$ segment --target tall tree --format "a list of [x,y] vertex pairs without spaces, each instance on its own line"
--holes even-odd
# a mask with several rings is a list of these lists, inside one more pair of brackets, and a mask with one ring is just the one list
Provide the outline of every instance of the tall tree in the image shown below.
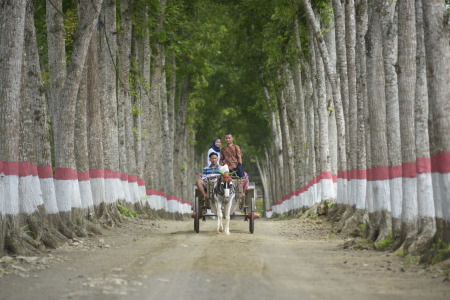
[[[20,134],[19,130],[20,120],[20,107],[22,75],[22,62],[24,46],[24,33],[26,0],[4,3],[0,37],[0,57],[2,57],[3,63],[2,71],[0,75],[0,80],[1,118],[0,129],[2,141],[8,141],[8,143],[2,142],[0,148],[0,161],[2,161],[2,169],[1,171],[4,175],[1,180],[2,193],[0,206],[1,212],[0,251],[3,252],[5,244],[11,251],[22,249],[19,253],[23,253],[26,251],[16,238],[20,232],[16,218],[19,212],[19,154]],[[8,235],[9,239],[5,240]]]
[[[67,222],[71,222],[71,212],[72,208],[76,211],[81,206],[77,201],[79,195],[74,148],[75,109],[78,89],[80,82],[88,48],[90,39],[96,23],[101,4],[101,0],[90,1],[86,11],[85,16],[80,23],[75,38],[72,54],[64,84],[60,97],[60,113],[58,116],[58,128],[55,138],[55,157],[56,164],[55,177],[56,195],[59,209]],[[76,222],[81,223],[81,218]],[[80,230],[78,234],[83,234]]]
[[435,201],[436,216],[438,220],[438,237],[446,242],[450,241],[449,227],[450,219],[450,195],[446,191],[446,184],[450,171],[450,154],[450,122],[448,121],[450,117],[450,90],[447,83],[450,82],[450,63],[441,63],[450,61],[450,46],[449,42],[450,36],[448,28],[448,12],[442,2],[438,0],[431,0],[429,1],[422,1],[423,8],[426,62],[427,74],[427,82],[429,101],[431,129],[432,133],[430,137],[433,181],[433,194]]
[[422,0],[415,0],[416,40],[416,75],[415,98],[415,118],[414,122],[415,126],[416,169],[417,175],[417,194],[419,221],[419,235],[415,242],[411,246],[412,249],[421,249],[432,241],[436,232],[436,227],[434,199],[431,171],[430,150],[428,123],[429,108],[428,105],[428,94],[426,72],[424,25],[422,4]]

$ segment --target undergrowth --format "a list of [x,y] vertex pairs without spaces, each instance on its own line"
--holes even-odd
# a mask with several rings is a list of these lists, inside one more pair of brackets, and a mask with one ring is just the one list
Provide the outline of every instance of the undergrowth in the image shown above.
[[136,212],[131,211],[129,210],[125,207],[119,204],[117,204],[117,206],[122,216],[133,218],[137,217],[136,216]]

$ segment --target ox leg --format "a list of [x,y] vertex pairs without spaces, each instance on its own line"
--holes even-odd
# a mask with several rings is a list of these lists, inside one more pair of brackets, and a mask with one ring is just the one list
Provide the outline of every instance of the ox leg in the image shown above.
[[226,235],[230,235],[230,231],[229,228],[230,222],[231,208],[233,205],[234,196],[231,196],[226,206],[225,207],[225,217],[226,221],[225,226],[225,231]]
[[221,201],[216,201],[216,207],[218,219],[217,228],[217,233],[219,233],[223,232],[223,222],[222,205]]

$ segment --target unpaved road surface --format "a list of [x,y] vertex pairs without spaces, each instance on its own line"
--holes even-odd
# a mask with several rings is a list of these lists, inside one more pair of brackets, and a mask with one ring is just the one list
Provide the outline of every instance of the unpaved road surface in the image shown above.
[[0,299],[222,299],[446,299],[450,299],[450,283],[446,274],[434,266],[426,268],[408,264],[408,261],[390,253],[367,250],[355,250],[343,249],[344,239],[331,233],[327,221],[312,221],[308,219],[283,221],[255,220],[255,234],[248,233],[248,223],[240,219],[231,220],[231,236],[215,233],[216,221],[210,219],[200,223],[200,234],[193,233],[193,221],[137,220],[125,223],[119,228],[107,229],[102,236],[81,239],[35,258],[15,258],[9,262],[3,258],[0,282]]

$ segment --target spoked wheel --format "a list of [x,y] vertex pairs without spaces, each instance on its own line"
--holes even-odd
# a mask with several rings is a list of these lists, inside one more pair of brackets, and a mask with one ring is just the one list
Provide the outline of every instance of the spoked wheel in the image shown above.
[[194,202],[194,231],[197,233],[199,233],[199,226],[200,214],[199,201],[199,197],[195,197]]
[[249,221],[249,230],[252,235],[254,232],[254,225],[255,203],[255,199],[254,196],[251,200],[250,212]]

